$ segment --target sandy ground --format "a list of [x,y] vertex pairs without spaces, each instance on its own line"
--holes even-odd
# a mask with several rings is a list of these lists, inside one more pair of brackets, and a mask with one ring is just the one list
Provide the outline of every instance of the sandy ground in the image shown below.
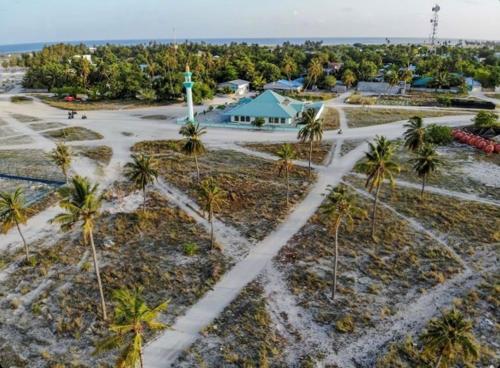
[[[161,334],[145,348],[145,366],[149,368],[166,367],[173,363],[181,352],[192,344],[200,336],[199,332],[213,321],[240,292],[249,283],[264,271],[270,281],[266,289],[271,304],[277,309],[292,309],[294,301],[289,294],[280,299],[280,276],[270,265],[271,260],[316,211],[323,200],[328,185],[337,185],[344,175],[351,171],[356,162],[363,156],[367,146],[366,142],[340,158],[341,144],[344,139],[361,140],[370,140],[376,135],[384,135],[391,139],[401,137],[404,121],[362,128],[351,129],[347,126],[341,97],[326,103],[341,110],[341,124],[344,134],[340,135],[333,131],[325,132],[324,139],[337,141],[325,166],[317,165],[318,179],[302,202],[296,205],[287,218],[278,228],[257,244],[251,244],[240,236],[237,231],[220,222],[216,223],[216,237],[236,263],[209,292],[177,319],[171,329]],[[176,119],[185,115],[185,108],[182,104],[133,110],[109,111],[94,111],[87,114],[89,120],[67,120],[66,112],[52,108],[38,101],[28,104],[11,104],[9,95],[0,95],[0,117],[19,135],[32,137],[33,144],[10,144],[0,141],[0,150],[10,149],[37,148],[47,152],[55,146],[54,142],[14,119],[11,114],[23,114],[36,117],[45,122],[58,122],[73,126],[81,126],[102,134],[103,140],[70,142],[71,145],[110,146],[113,150],[112,162],[103,170],[99,170],[90,159],[76,159],[71,172],[82,174],[100,183],[103,189],[121,177],[124,164],[130,159],[130,148],[138,141],[164,139],[179,139],[179,126],[175,123]],[[258,153],[236,145],[240,143],[259,142],[283,142],[296,140],[296,132],[274,132],[250,131],[214,128],[209,129],[203,140],[211,147],[229,148],[271,159],[270,155]],[[53,234],[59,231],[47,222],[59,209],[52,207],[32,218],[23,229],[29,241]],[[156,189],[186,211],[196,221],[207,228],[208,224],[192,201],[167,183],[159,182]],[[323,339],[321,332],[306,318],[295,312],[294,324],[297,329],[308,329],[304,333],[310,344],[320,344]],[[351,365],[352,359],[370,351],[364,347],[364,340],[341,354],[328,356],[326,361],[346,363],[346,367]],[[435,123],[452,126],[470,124],[470,115],[424,119],[426,124]],[[18,235],[14,230],[0,237],[0,253],[19,245]],[[393,329],[404,328],[419,316],[410,309],[399,320],[395,320]],[[411,308],[424,308],[426,317],[436,310],[427,300],[423,300]],[[140,119],[142,115],[166,114],[171,119],[160,121]],[[135,207],[126,203],[108,205],[107,209]],[[428,297],[444,298],[445,290],[438,291]],[[445,194],[466,200],[463,194],[449,192]],[[140,203],[138,196],[127,199],[133,204]],[[460,276],[461,281],[469,280],[469,275],[465,273]],[[384,336],[390,337],[392,330],[387,330]],[[199,106],[197,110],[202,111],[207,106]],[[467,200],[476,200],[469,196]],[[298,162],[301,166],[307,163]]]

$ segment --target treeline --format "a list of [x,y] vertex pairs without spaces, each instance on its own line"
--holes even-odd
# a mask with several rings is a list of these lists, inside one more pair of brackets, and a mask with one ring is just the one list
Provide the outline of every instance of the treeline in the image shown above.
[[[140,98],[152,100],[175,100],[183,97],[183,74],[186,64],[190,65],[195,80],[194,97],[197,102],[213,96],[218,83],[235,79],[244,79],[251,82],[253,88],[259,90],[267,83],[279,79],[293,79],[302,76],[306,78],[306,87],[330,88],[339,80],[350,86],[362,80],[368,81],[378,77],[380,69],[385,69],[384,78],[392,84],[400,80],[412,81],[413,74],[406,69],[410,65],[415,65],[417,75],[432,76],[437,87],[445,88],[463,83],[463,77],[471,76],[481,82],[484,87],[493,87],[500,84],[500,62],[495,53],[500,47],[486,46],[475,48],[445,45],[441,46],[434,51],[425,46],[413,45],[353,45],[325,46],[320,42],[308,42],[303,45],[284,44],[275,48],[245,44],[215,45],[186,43],[175,46],[151,43],[147,45],[127,46],[110,45],[98,47],[92,55],[92,64],[85,58],[74,56],[91,54],[85,45],[76,46],[61,44],[50,46],[37,53],[23,55],[17,58],[18,64],[29,68],[24,81],[25,88],[47,88],[52,91],[87,93],[91,99],[107,99]],[[332,62],[341,63],[342,67],[329,73],[325,71]]]

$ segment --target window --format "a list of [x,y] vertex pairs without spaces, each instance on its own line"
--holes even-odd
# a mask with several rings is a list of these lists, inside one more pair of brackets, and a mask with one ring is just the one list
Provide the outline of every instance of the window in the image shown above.
[[239,122],[239,116],[234,116],[234,120],[237,122]]
[[250,116],[246,116],[245,119],[246,117],[246,122],[250,122],[251,118],[250,120]]
[[281,118],[281,124],[285,124],[286,120],[285,118]]

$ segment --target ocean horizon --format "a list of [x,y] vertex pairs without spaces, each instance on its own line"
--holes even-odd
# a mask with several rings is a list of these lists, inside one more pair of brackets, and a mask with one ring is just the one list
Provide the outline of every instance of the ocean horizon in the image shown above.
[[[0,54],[33,52],[42,50],[45,46],[63,43],[77,45],[84,44],[90,47],[102,46],[108,44],[126,46],[154,43],[166,44],[190,42],[193,43],[203,43],[215,45],[221,45],[233,43],[237,43],[258,44],[264,46],[274,46],[289,42],[293,44],[303,44],[307,41],[323,42],[326,45],[351,45],[356,43],[367,44],[384,44],[388,40],[393,44],[420,44],[428,42],[429,38],[405,37],[303,37],[286,37],[284,38],[208,38],[166,39],[135,39],[113,40],[88,40],[43,42],[12,44],[0,45]],[[437,41],[456,43],[463,39],[448,39],[444,38]],[[472,41],[485,42],[489,40],[471,40],[467,39],[466,41]]]

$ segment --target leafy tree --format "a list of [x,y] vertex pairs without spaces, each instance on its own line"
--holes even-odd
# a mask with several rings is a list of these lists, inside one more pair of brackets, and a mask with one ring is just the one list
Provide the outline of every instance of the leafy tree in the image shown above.
[[211,246],[213,250],[215,248],[214,233],[214,226],[213,221],[215,212],[220,210],[221,207],[225,202],[224,198],[226,194],[218,185],[214,178],[209,177],[205,179],[201,182],[199,193],[202,201],[204,210],[208,213],[208,219],[210,223],[211,229]]
[[17,188],[13,193],[4,192],[0,192],[0,220],[2,224],[1,228],[1,232],[5,234],[11,227],[15,225],[23,242],[27,263],[29,260],[29,248],[20,228],[20,224],[26,224],[27,220],[27,213],[28,211],[25,205],[24,200],[23,193],[21,188]]
[[68,183],[68,172],[70,168],[72,160],[72,156],[71,151],[69,147],[63,143],[58,143],[56,147],[51,152],[49,155],[50,159],[60,168],[65,178],[66,183]]
[[363,59],[360,64],[359,73],[359,79],[365,81],[369,81],[371,80],[377,75],[378,69],[375,63],[371,61],[364,59]]
[[325,77],[323,83],[323,87],[330,90],[336,86],[337,80],[334,75],[329,75]]
[[442,163],[442,162],[433,146],[429,144],[426,144],[417,150],[417,156],[410,161],[413,163],[413,169],[415,172],[422,180],[421,198],[423,198],[425,187],[426,181],[428,177],[431,173],[435,172]]
[[380,189],[385,179],[388,178],[392,186],[394,186],[394,175],[400,171],[399,165],[394,161],[392,160],[394,155],[395,147],[394,143],[393,143],[383,136],[377,136],[374,142],[369,142],[369,152],[366,152],[365,159],[360,165],[361,169],[365,171],[367,178],[365,185],[370,193],[375,189],[375,195],[371,218],[372,225],[371,234],[372,238],[374,238],[375,231],[376,213]]
[[436,145],[446,145],[452,142],[453,140],[452,132],[452,128],[445,126],[434,124],[430,124],[432,125],[427,126],[425,130],[425,142]]
[[421,147],[422,147],[425,142],[425,128],[423,123],[423,119],[419,116],[415,116],[410,118],[408,122],[403,126],[408,129],[404,132],[405,146],[412,151],[417,151]]
[[314,86],[317,82],[319,78],[323,75],[324,71],[323,66],[321,62],[318,58],[313,58],[310,63],[308,69],[307,78],[309,87],[310,86]]
[[313,146],[314,142],[321,142],[323,135],[323,121],[316,118],[316,113],[314,109],[308,109],[303,114],[302,121],[304,125],[298,133],[298,139],[303,143],[309,142],[309,177],[311,177],[311,170],[312,156]]
[[291,80],[293,75],[297,73],[297,69],[298,69],[297,65],[293,58],[288,55],[286,56],[285,56],[282,62],[282,70],[285,75],[286,75],[288,80],[290,81]]
[[257,127],[262,127],[265,123],[265,119],[262,117],[258,117],[253,120],[255,121],[251,121],[253,122],[251,123]]
[[350,69],[346,69],[343,74],[342,77],[342,81],[349,89],[355,82],[356,84],[356,75]]
[[69,187],[65,187],[60,190],[60,194],[62,198],[59,205],[65,212],[56,215],[52,222],[60,224],[63,231],[67,231],[73,228],[77,223],[81,223],[83,238],[86,244],[89,240],[91,246],[95,271],[101,302],[101,306],[104,320],[108,319],[103,289],[100,274],[93,234],[95,222],[99,215],[102,203],[102,197],[98,192],[98,184],[92,185],[88,179],[78,176],[74,176]]
[[284,143],[277,152],[278,157],[281,158],[277,161],[277,165],[279,176],[284,172],[286,181],[286,203],[287,209],[289,206],[289,173],[294,169],[293,161],[296,157],[296,153],[292,145],[288,143]]
[[168,308],[169,301],[164,302],[154,308],[150,308],[146,303],[142,295],[144,288],[137,288],[133,290],[125,289],[118,290],[113,293],[113,300],[116,306],[115,308],[113,322],[109,328],[113,335],[99,342],[96,349],[95,353],[118,348],[123,349],[117,361],[117,368],[135,368],[139,364],[141,368],[144,368],[143,355],[143,344],[144,336],[147,331],[157,331],[166,328],[166,325],[158,321],[159,314]]
[[137,155],[132,155],[132,162],[127,163],[125,166],[125,175],[129,180],[133,182],[135,188],[142,191],[143,195],[143,211],[145,211],[146,205],[146,188],[148,184],[153,184],[158,177],[158,173],[155,167],[154,163],[151,159],[151,157],[143,154]]
[[451,368],[461,363],[473,363],[479,359],[480,346],[473,334],[473,327],[471,322],[465,319],[459,311],[453,309],[442,314],[441,318],[431,320],[425,332],[421,338],[424,347],[423,353],[436,362],[434,368]]
[[476,115],[474,119],[474,125],[475,127],[486,128],[494,127],[499,125],[498,119],[498,115],[496,113],[492,112],[481,111],[476,114]]
[[344,222],[349,228],[353,226],[354,220],[353,222],[354,217],[365,217],[366,213],[356,205],[354,199],[349,192],[346,186],[341,185],[335,188],[329,187],[330,192],[326,200],[322,205],[320,209],[321,212],[326,218],[334,232],[335,239],[334,268],[332,290],[332,301],[335,297],[337,280],[338,256],[338,235],[340,226]]
[[197,172],[197,176],[198,182],[200,179],[200,172],[198,162],[198,156],[204,154],[206,150],[201,138],[206,132],[206,128],[203,128],[198,124],[195,125],[193,122],[189,122],[180,129],[180,134],[185,137],[183,146],[182,147],[182,152],[187,155],[194,157]]

